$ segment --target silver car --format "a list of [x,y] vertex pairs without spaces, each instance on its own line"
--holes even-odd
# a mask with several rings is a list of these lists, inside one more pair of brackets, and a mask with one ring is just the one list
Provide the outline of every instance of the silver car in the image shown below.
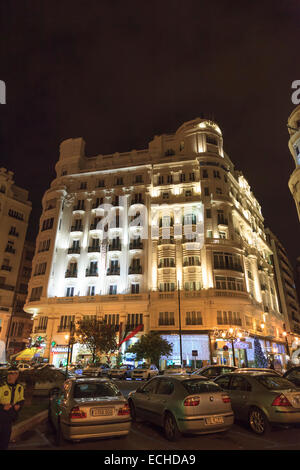
[[125,436],[129,433],[131,424],[131,419],[129,406],[127,401],[114,383],[106,378],[72,378],[65,382],[62,390],[51,397],[49,405],[49,420],[55,428],[56,432],[56,440],[58,445],[62,442],[63,438],[71,440],[79,440],[87,438],[112,437],[117,436]]
[[152,379],[144,385],[129,394],[128,400],[133,421],[138,417],[159,425],[164,429],[165,437],[169,440],[175,440],[179,438],[181,433],[199,433],[203,434],[224,431],[230,428],[234,420],[234,415],[232,410],[229,395],[218,386],[204,377],[183,374],[181,375],[160,376]]

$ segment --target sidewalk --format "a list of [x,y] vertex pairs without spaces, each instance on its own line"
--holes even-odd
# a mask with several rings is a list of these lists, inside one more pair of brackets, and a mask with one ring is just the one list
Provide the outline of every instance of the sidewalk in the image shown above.
[[31,429],[46,419],[47,419],[48,414],[48,410],[45,410],[21,422],[14,425],[13,424],[11,436],[11,441],[14,440],[19,436],[25,432]]

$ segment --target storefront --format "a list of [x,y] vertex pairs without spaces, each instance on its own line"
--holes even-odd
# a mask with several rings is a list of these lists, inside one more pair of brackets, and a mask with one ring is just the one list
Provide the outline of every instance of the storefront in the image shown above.
[[50,354],[51,354],[50,362],[56,367],[66,366],[67,362],[68,352],[68,346],[64,345],[56,345],[52,347],[51,346],[51,350]]
[[[182,358],[183,366],[188,367],[200,367],[210,363],[210,357],[209,336],[206,334],[190,334],[182,333],[181,337],[182,339]],[[162,357],[160,361],[160,369],[164,369],[171,365],[180,365],[181,361],[180,352],[180,336],[177,334],[166,334],[168,335],[161,334],[161,337],[173,345],[172,355],[168,357]]]
[[211,347],[212,351],[212,363],[215,364],[229,365],[231,366],[235,365],[238,367],[250,367],[253,365],[251,363],[254,359],[254,351],[253,338],[248,337],[241,340],[235,340],[231,341],[224,339],[213,339]]

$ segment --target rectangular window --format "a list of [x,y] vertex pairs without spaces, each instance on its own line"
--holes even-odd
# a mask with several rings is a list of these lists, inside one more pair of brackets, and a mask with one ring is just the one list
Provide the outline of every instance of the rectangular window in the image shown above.
[[190,312],[186,312],[186,325],[202,325],[203,323],[202,316],[200,311],[192,311]]
[[67,287],[66,293],[66,297],[73,297],[74,295],[74,287]]
[[202,171],[202,177],[203,179],[207,179],[208,177],[208,170],[204,169]]
[[49,218],[51,219],[47,219],[43,221],[41,232],[42,231],[48,230],[53,228],[53,226],[54,218]]
[[174,326],[175,324],[174,312],[159,312],[159,326]]
[[43,287],[41,285],[40,287],[36,287],[32,289],[30,299],[30,301],[35,301],[40,300],[41,294],[42,296],[42,291]]
[[109,288],[109,295],[116,295],[117,293],[117,285],[110,285]]
[[206,218],[211,218],[211,209],[206,209]]
[[209,187],[205,187],[204,190],[204,194],[205,196],[209,196]]

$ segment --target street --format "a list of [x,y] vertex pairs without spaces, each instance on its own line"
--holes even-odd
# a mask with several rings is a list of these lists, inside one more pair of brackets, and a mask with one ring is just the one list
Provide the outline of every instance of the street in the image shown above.
[[[183,436],[175,443],[166,440],[161,429],[153,424],[142,422],[133,423],[129,435],[124,438],[111,438],[73,442],[64,441],[63,445],[58,448],[55,444],[55,434],[49,422],[45,421],[31,430],[26,432],[15,441],[10,443],[9,450],[104,450],[109,453],[118,450],[126,451],[143,450],[147,451],[156,450],[173,451],[184,450],[188,451],[201,450],[300,450],[300,427],[282,428],[275,428],[266,436],[258,436],[248,429],[247,425],[243,423],[236,423],[227,434],[217,434]],[[136,389],[139,383],[134,381],[115,381],[126,397],[130,391]]]

